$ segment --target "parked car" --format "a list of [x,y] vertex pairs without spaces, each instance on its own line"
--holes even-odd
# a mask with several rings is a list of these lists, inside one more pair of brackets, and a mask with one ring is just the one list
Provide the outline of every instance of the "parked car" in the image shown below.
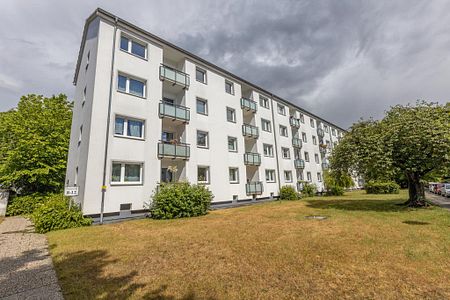
[[436,194],[441,195],[442,187],[445,185],[442,183],[438,183],[436,186]]
[[440,190],[440,194],[445,197],[450,197],[450,183],[446,183],[444,184],[443,184]]

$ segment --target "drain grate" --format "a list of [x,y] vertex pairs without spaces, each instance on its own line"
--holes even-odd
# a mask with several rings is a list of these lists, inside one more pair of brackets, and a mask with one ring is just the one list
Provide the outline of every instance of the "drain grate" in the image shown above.
[[328,216],[312,215],[308,216],[305,216],[306,219],[313,219],[320,220],[324,220],[328,218]]

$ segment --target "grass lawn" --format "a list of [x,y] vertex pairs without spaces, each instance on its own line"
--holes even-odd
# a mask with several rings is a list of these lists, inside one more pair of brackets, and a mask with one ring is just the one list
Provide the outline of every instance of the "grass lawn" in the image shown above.
[[[141,220],[53,232],[48,234],[52,256],[64,295],[68,299],[112,298],[179,299],[227,299],[346,298],[409,299],[413,298],[450,299],[450,212],[436,207],[416,210],[396,205],[406,200],[407,195],[405,190],[398,195],[367,195],[359,191],[348,193],[342,197],[320,197],[294,201],[278,201],[251,206],[215,211],[204,217],[167,221]],[[324,215],[330,217],[325,220],[305,219],[309,215]]]

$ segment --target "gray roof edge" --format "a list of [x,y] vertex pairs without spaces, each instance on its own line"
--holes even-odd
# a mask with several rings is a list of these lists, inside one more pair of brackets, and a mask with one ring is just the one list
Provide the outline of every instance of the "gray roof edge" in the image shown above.
[[135,30],[144,35],[148,36],[158,42],[174,49],[204,64],[220,71],[221,72],[234,79],[252,87],[282,102],[287,105],[292,106],[300,111],[305,113],[323,122],[346,132],[347,130],[308,111],[291,102],[280,97],[267,90],[236,75],[202,58],[151,33],[125,20],[124,20],[109,12],[100,8],[98,8],[86,19],[83,31],[82,39],[79,51],[75,72],[73,83],[75,86],[79,71],[88,27],[90,22],[98,16],[103,18],[107,17],[117,21],[117,23],[121,23]]

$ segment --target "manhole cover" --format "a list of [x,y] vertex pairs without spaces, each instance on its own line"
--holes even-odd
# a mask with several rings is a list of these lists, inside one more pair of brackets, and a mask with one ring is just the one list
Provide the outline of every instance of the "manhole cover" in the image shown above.
[[329,218],[326,216],[315,215],[311,215],[309,216],[305,216],[306,219],[312,219],[323,220]]

